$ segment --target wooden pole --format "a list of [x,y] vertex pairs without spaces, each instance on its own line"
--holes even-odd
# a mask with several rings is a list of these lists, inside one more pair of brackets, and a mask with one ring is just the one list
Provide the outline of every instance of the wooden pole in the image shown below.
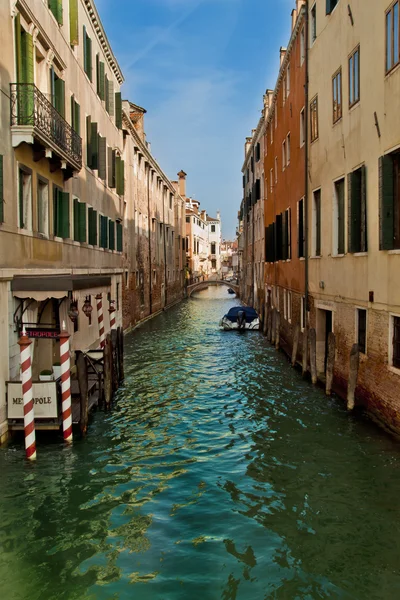
[[80,428],[82,436],[85,436],[87,432],[88,420],[88,378],[87,365],[85,357],[83,353],[79,352],[77,355],[76,365],[78,382],[79,386],[80,394]]
[[22,384],[23,407],[24,419],[24,432],[26,456],[28,460],[36,460],[36,440],[35,433],[34,408],[32,378],[31,352],[30,347],[32,342],[27,336],[24,328],[18,343],[20,347],[20,353]]
[[121,383],[124,379],[124,340],[123,336],[124,336],[123,332],[122,327],[118,327],[118,342],[119,350],[118,354],[119,364],[119,375],[120,381]]
[[279,311],[276,312],[275,329],[276,327],[275,334],[275,346],[276,350],[279,350],[280,344],[280,326],[281,316]]
[[307,372],[308,368],[308,332],[307,327],[306,327],[303,332],[303,336],[302,355],[302,372],[303,378]]
[[267,301],[264,306],[264,314],[263,331],[263,335],[266,336],[267,336],[268,328],[268,312],[269,314],[268,308]]
[[335,358],[335,348],[336,344],[335,335],[332,331],[328,335],[328,352],[326,370],[326,395],[330,396],[331,394],[333,379],[334,368]]
[[276,325],[276,310],[274,307],[272,311],[271,331],[271,342],[274,346],[275,345]]
[[312,327],[309,331],[309,342],[310,362],[311,378],[314,385],[317,383],[317,376],[316,353],[316,330]]
[[113,392],[116,392],[119,386],[118,362],[118,346],[117,333],[116,329],[111,329],[111,350],[112,374]]
[[359,348],[358,344],[354,344],[351,351],[350,356],[350,366],[348,386],[347,397],[347,410],[354,410],[355,400],[355,392],[357,384],[358,375],[359,367]]
[[69,344],[70,335],[66,329],[65,322],[62,322],[62,330],[59,335],[60,345],[61,377],[62,410],[62,420],[64,441],[71,444],[73,440],[72,423],[72,411],[71,388],[70,355],[70,342]]
[[300,328],[299,324],[296,324],[294,331],[293,345],[292,352],[292,358],[291,363],[293,367],[296,365],[298,349],[300,332]]
[[104,350],[104,365],[103,369],[104,377],[104,391],[105,407],[107,411],[111,405],[112,391],[112,383],[111,360],[111,343],[110,334],[106,335],[106,340]]

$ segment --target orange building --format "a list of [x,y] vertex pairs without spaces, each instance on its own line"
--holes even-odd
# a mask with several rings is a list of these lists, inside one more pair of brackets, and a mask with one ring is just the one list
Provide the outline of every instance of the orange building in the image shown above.
[[299,323],[302,331],[305,325],[305,209],[304,205],[305,187],[305,75],[306,71],[305,50],[305,1],[297,0],[297,7],[292,13],[292,32],[288,47],[280,49],[280,70],[274,93],[268,95],[268,114],[265,129],[264,149],[265,197],[264,215],[265,225],[265,249],[266,253],[265,270],[266,298],[268,306],[277,309],[281,316],[281,342],[288,350],[292,345],[294,326]]

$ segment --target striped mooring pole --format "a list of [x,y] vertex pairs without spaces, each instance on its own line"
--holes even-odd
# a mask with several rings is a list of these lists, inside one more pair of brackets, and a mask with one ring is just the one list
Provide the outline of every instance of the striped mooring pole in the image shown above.
[[102,302],[102,294],[97,294],[96,297],[97,304],[98,322],[99,331],[100,345],[100,346],[103,350],[105,346],[105,337],[104,320]]
[[115,306],[115,302],[114,300],[110,300],[109,302],[109,306],[110,324],[110,328],[111,330],[116,329],[116,322],[115,313],[116,311]]
[[24,328],[18,343],[20,347],[20,354],[22,377],[23,410],[24,412],[24,429],[26,456],[29,460],[36,460],[36,445],[35,434],[34,411],[33,393],[32,384],[32,376],[31,353],[30,347],[32,342],[27,336]]
[[62,408],[62,420],[64,441],[71,444],[73,439],[72,428],[72,412],[71,389],[70,356],[70,342],[69,344],[70,335],[66,329],[65,322],[62,322],[62,329],[59,335],[60,345],[61,378]]

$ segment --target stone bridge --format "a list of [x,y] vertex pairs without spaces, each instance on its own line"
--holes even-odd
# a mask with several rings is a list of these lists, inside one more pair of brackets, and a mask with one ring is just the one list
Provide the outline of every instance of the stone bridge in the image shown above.
[[193,292],[201,290],[206,288],[210,286],[216,286],[220,285],[225,286],[232,289],[238,296],[239,292],[239,286],[225,280],[213,280],[209,279],[209,280],[202,281],[192,284],[187,287],[187,294],[190,299]]

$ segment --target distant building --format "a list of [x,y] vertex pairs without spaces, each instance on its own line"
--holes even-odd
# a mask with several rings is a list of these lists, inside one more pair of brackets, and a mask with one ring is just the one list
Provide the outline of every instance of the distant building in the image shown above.
[[221,243],[222,237],[220,212],[217,211],[215,219],[207,215],[208,232],[209,254],[209,274],[213,275],[221,273]]

